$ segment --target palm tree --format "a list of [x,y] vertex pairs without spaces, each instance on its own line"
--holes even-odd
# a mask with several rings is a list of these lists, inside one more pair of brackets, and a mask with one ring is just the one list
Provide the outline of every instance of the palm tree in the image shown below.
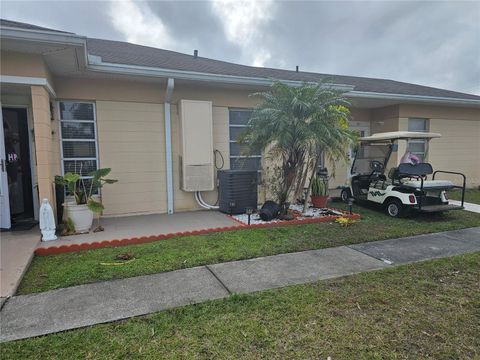
[[[334,171],[335,161],[347,159],[347,148],[355,141],[356,135],[348,129],[348,122],[350,117],[349,104],[341,91],[335,89],[326,82],[313,84],[305,83],[298,87],[293,87],[276,80],[269,91],[256,93],[251,95],[259,97],[263,100],[255,108],[249,121],[247,129],[240,137],[239,141],[246,146],[246,154],[260,151],[268,158],[277,165],[276,178],[276,200],[282,205],[286,204],[294,189],[296,196],[302,193],[308,178],[308,189],[318,166],[322,153],[331,163]],[[305,202],[306,208],[308,200],[308,193]]]

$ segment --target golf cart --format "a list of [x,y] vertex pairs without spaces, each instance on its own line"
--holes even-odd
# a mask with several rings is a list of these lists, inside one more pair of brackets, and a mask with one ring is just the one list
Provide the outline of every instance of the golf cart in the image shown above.
[[[352,164],[349,185],[342,190],[341,195],[342,200],[347,202],[352,198],[356,201],[365,201],[383,205],[388,215],[395,217],[406,216],[414,211],[421,212],[439,212],[451,210],[463,209],[466,180],[465,174],[448,171],[434,171],[430,163],[415,162],[420,160],[413,155],[413,159],[409,159],[407,155],[411,155],[407,151],[398,167],[392,167],[386,177],[385,170],[398,140],[423,139],[427,141],[434,138],[440,138],[441,134],[418,132],[398,131],[396,132],[378,133],[371,136],[360,138],[360,144]],[[462,198],[461,205],[451,205],[448,201],[447,191],[455,188],[462,189]],[[463,186],[454,185],[451,181],[435,179],[438,173],[457,175],[463,177]],[[426,178],[431,175],[431,179]]]

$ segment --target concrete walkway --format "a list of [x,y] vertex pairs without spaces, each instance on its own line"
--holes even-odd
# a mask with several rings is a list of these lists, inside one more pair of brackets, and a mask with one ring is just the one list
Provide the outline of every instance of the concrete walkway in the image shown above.
[[[472,203],[464,202],[464,210],[477,213],[480,213],[480,205]],[[451,200],[448,202],[454,205],[461,205],[461,201]]]
[[78,286],[29,295],[11,297],[5,304],[1,312],[0,342],[42,335],[151,313],[170,308],[202,302],[207,300],[227,297],[231,293],[247,293],[342,276],[362,272],[383,269],[396,265],[471,252],[480,251],[480,227],[468,229],[409,237],[340,247],[286,254],[198,267],[170,272]]
[[28,231],[12,231],[0,233],[0,299],[11,296],[14,294],[22,277],[32,260],[34,251],[40,241],[40,232],[37,226],[33,229]]

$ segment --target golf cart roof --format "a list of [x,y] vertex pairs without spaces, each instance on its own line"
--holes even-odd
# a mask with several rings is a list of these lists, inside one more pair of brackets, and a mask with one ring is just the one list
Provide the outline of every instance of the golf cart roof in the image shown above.
[[420,132],[398,131],[394,131],[396,132],[391,132],[377,133],[370,136],[360,138],[360,142],[381,142],[390,141],[392,142],[396,140],[417,139],[425,139],[440,138],[441,134],[437,133],[425,132]]

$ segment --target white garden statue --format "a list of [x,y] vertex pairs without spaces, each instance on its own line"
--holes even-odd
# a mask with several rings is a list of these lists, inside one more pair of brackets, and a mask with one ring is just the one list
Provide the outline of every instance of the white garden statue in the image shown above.
[[57,238],[55,234],[56,227],[55,222],[53,210],[49,203],[48,199],[43,199],[41,204],[39,217],[40,221],[40,228],[42,235],[42,241],[47,241],[56,240]]

